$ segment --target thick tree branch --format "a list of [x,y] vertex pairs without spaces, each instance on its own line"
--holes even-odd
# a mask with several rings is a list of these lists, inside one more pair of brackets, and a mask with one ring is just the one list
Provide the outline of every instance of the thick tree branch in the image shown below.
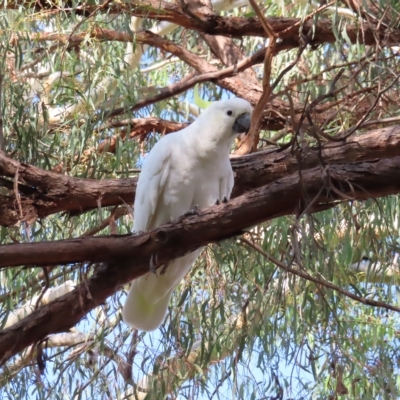
[[[88,280],[69,293],[32,313],[31,315],[9,328],[0,332],[0,352],[3,362],[19,352],[29,345],[38,341],[49,334],[66,330],[75,325],[83,316],[102,303],[122,285],[148,272],[151,264],[158,266],[165,265],[171,260],[208,243],[216,242],[240,234],[245,228],[275,217],[300,212],[306,208],[311,212],[329,208],[346,199],[364,199],[383,196],[400,192],[400,156],[387,160],[331,165],[325,168],[317,167],[302,172],[300,181],[299,174],[294,173],[263,187],[250,191],[226,204],[212,207],[200,211],[198,216],[184,217],[172,223],[164,225],[156,230],[137,236],[132,235],[76,239],[42,243],[32,243],[4,245],[0,247],[0,266],[65,264],[74,262],[91,261],[102,261],[107,263]],[[336,189],[332,190],[330,184],[335,185]],[[307,200],[303,197],[306,192]]]
[[[0,175],[13,179],[18,167],[20,199],[23,213],[23,221],[33,221],[61,211],[73,213],[79,213],[98,207],[98,201],[103,207],[109,206],[133,203],[137,178],[125,179],[107,179],[99,180],[75,178],[48,171],[12,160],[0,152]],[[293,153],[291,149],[281,152],[261,152],[246,156],[231,159],[235,174],[235,186],[233,192],[233,198],[243,193],[247,190],[261,186],[301,169],[311,168],[319,165],[321,161],[318,148],[307,148]],[[371,160],[379,158],[390,158],[400,155],[400,125],[392,127],[372,130],[359,136],[353,137],[344,143],[327,143],[321,150],[322,159],[327,164]],[[12,225],[20,221],[20,217],[11,180],[2,180],[0,186],[10,188],[8,196],[0,195],[0,225],[7,226]]]
[[[219,241],[236,235],[246,228],[269,219],[298,212],[308,206],[308,201],[322,191],[318,198],[314,199],[311,211],[333,207],[340,200],[349,199],[362,200],[390,195],[400,192],[400,156],[391,159],[341,164],[332,164],[328,166],[311,168],[301,172],[301,181],[298,171],[264,186],[248,191],[232,200],[226,205],[204,209],[197,218],[182,218],[177,222],[165,225],[155,231],[138,236],[83,237],[74,239],[48,242],[0,245],[0,267],[27,265],[41,265],[64,264],[79,262],[122,262],[126,260],[135,260],[136,265],[147,265],[144,269],[138,267],[139,275],[147,272],[151,256],[156,253],[159,265],[163,264],[171,258],[179,256],[208,243]],[[330,186],[329,182],[334,182],[334,191]],[[303,193],[307,193],[308,199],[303,198]],[[185,235],[191,236],[189,242]]]
[[[110,2],[107,6],[102,8],[99,12],[126,13],[140,17],[162,21],[167,21],[181,26],[185,28],[212,35],[219,35],[231,37],[254,36],[267,37],[259,18],[231,17],[224,17],[210,14],[206,15],[198,15],[199,18],[193,18],[182,10],[180,6],[175,3],[152,0],[146,0],[137,4],[123,5],[122,3]],[[297,18],[271,17],[267,19],[273,30],[282,41],[278,46],[279,50],[289,49],[300,46],[300,37],[294,34],[301,24],[303,34],[307,35],[309,31],[313,30],[311,45],[317,45],[337,42],[332,25],[332,21],[328,19],[320,19],[316,23],[312,20],[307,20],[302,24],[302,20]],[[375,45],[377,40],[381,40],[387,45],[394,45],[400,42],[400,31],[391,29],[390,35],[374,31],[374,27],[370,25],[362,30],[358,25],[349,23],[345,28],[347,36],[352,43],[360,42],[367,45]],[[123,32],[118,32],[96,29],[89,34],[99,40],[106,40],[129,41]],[[83,39],[78,34],[66,40],[64,36],[53,34],[48,35],[36,36],[40,40],[57,40],[77,44]],[[75,11],[93,12],[98,7],[84,4],[75,8]],[[31,5],[32,3],[21,1],[7,2],[7,8],[15,8],[19,5]],[[47,2],[44,8],[56,10],[62,12],[62,8]],[[40,2],[35,2],[37,8]]]
[[32,298],[27,302],[18,308],[11,312],[9,314],[3,325],[4,328],[11,326],[24,318],[28,315],[32,313],[37,307],[47,304],[56,298],[60,297],[64,294],[69,292],[73,290],[74,285],[73,281],[69,280],[58,286],[50,288],[42,294],[36,296]]
[[[136,186],[136,179],[95,180],[74,178],[25,164],[21,164],[7,157],[0,151],[0,175],[13,178],[18,170],[20,181],[18,186],[24,215],[23,220],[30,221],[49,215],[48,211],[56,212],[65,211],[79,213],[89,209],[96,208],[95,204],[99,202],[103,206],[126,203],[131,204],[133,191]],[[15,198],[0,195],[0,223],[6,225],[14,224],[18,219],[18,211],[15,207]],[[13,210],[10,214],[9,210]]]

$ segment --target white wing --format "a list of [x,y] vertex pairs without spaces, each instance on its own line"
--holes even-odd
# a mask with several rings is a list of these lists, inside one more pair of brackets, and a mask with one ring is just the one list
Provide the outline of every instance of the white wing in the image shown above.
[[[181,152],[179,146],[181,132],[176,132],[160,140],[153,148],[146,161],[138,181],[134,209],[134,231],[149,231],[183,214],[192,207],[195,184],[184,184],[188,175],[185,171],[191,161],[187,154]],[[126,323],[134,328],[150,332],[160,326],[165,317],[172,292],[175,287],[186,274],[202,249],[199,249],[182,257],[172,261],[160,276],[160,268],[155,275],[152,271],[133,281],[123,309],[123,318]]]
[[145,232],[155,228],[153,221],[155,216],[160,208],[160,201],[162,200],[164,188],[170,172],[171,156],[171,146],[168,146],[168,140],[160,140],[153,148],[145,161],[144,167],[139,177],[134,206],[134,230]]

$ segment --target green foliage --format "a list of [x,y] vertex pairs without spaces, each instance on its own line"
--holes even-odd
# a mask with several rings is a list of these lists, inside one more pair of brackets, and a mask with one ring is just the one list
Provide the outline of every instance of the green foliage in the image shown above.
[[[45,370],[41,376],[35,347],[20,356],[29,361],[20,365],[18,357],[0,372],[1,398],[38,399],[122,399],[147,373],[156,376],[149,384],[152,389],[146,399],[163,399],[170,393],[185,398],[252,399],[271,398],[282,392],[286,398],[326,399],[336,394],[339,366],[344,368],[343,382],[354,399],[389,399],[398,397],[400,389],[398,359],[400,320],[394,312],[361,304],[333,290],[298,277],[279,268],[257,251],[235,239],[206,247],[190,273],[175,292],[166,322],[155,335],[133,333],[121,322],[120,311],[126,292],[125,287],[82,321],[76,328],[86,335],[84,340],[70,345],[50,347],[44,350]],[[109,112],[123,107],[119,120],[152,116],[183,123],[196,117],[184,108],[187,101],[203,104],[196,89],[130,112],[137,101],[154,95],[193,71],[186,63],[150,46],[94,40],[90,33],[94,29],[112,29],[132,34],[129,14],[95,13],[88,18],[65,9],[58,12],[34,11],[22,1],[18,11],[0,10],[0,69],[4,74],[2,110],[6,150],[14,159],[48,170],[52,169],[78,177],[98,179],[133,176],[141,166],[147,152],[163,134],[161,130],[129,139],[135,128],[135,120],[121,127],[107,125]],[[392,262],[399,252],[399,200],[397,196],[362,202],[343,202],[332,209],[313,214],[277,218],[253,228],[248,234],[263,250],[283,263],[335,284],[358,296],[399,305],[398,267]],[[374,87],[387,87],[398,62],[388,47],[379,54],[360,43],[353,44],[343,27],[350,22],[335,11],[331,17],[336,42],[306,50],[300,61],[282,80],[275,91],[279,97],[306,104],[327,93],[341,66],[346,70],[337,87],[346,87],[346,94]],[[46,275],[51,288],[70,280],[78,284],[92,275],[96,265],[49,266],[45,273],[37,268],[2,269],[0,273],[1,325],[5,324],[11,312],[45,289]],[[41,220],[0,229],[0,243],[47,241],[78,237],[100,226],[114,208],[101,208],[76,215],[56,214]],[[354,116],[358,103],[340,108],[350,97],[338,97],[334,116],[326,119],[325,132],[332,136],[354,125],[360,116]],[[207,60],[214,58],[210,50],[197,34],[179,27],[166,36]],[[303,18],[311,12],[310,5],[269,2],[268,16],[286,14]],[[290,142],[292,135],[288,123],[278,138],[273,130],[262,130],[261,146],[269,149],[271,139],[281,146]],[[79,46],[67,41],[40,40],[33,35],[54,32],[67,35],[87,32]],[[264,47],[265,38],[247,36],[235,41],[246,56]],[[201,85],[201,99],[214,100],[233,95],[211,82]],[[272,74],[273,80],[296,56],[296,49],[276,54]],[[378,272],[372,265],[362,272],[349,269],[349,265],[359,262],[364,255],[381,266]],[[131,216],[125,215],[115,221],[118,234],[131,232]],[[223,13],[230,16],[254,16],[251,6]],[[314,135],[303,135],[297,146],[320,145]],[[123,374],[132,347],[134,351],[132,377]],[[138,66],[132,62],[131,54],[141,46],[144,53]],[[156,20],[143,18],[143,28],[150,29],[159,24]],[[261,82],[264,67],[261,63],[253,68]],[[10,189],[0,186],[0,195],[7,197]],[[100,233],[108,234],[113,232],[110,224]],[[390,108],[390,116],[398,116],[398,109]]]

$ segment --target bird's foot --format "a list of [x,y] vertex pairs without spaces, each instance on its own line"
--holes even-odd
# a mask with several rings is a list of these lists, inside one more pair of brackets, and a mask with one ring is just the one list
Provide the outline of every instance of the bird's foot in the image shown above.
[[149,268],[150,272],[151,272],[157,276],[157,270],[159,270],[159,275],[164,275],[169,264],[167,261],[167,263],[162,265],[158,265],[158,258],[156,253],[155,255],[151,255],[149,264]]
[[144,233],[146,232],[140,230],[136,231],[137,230],[132,230],[132,235],[134,236],[138,236]]
[[[227,202],[228,204],[228,199],[225,195],[222,200],[222,203],[226,204]],[[220,205],[221,203],[219,199],[217,199],[215,205]]]
[[155,273],[153,274],[157,275],[157,272],[156,272],[158,265],[157,254],[153,255],[153,253],[150,258],[149,268],[150,272]]
[[183,214],[185,217],[195,215],[199,215],[199,209],[198,205],[195,205],[192,209],[188,211]]
[[160,275],[164,275],[169,265],[169,262],[165,263],[167,264],[162,265],[160,272]]

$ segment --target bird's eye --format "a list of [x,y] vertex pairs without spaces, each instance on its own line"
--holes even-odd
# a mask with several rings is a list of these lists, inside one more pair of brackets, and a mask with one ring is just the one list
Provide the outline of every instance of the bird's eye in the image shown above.
[[229,116],[232,116],[233,115],[233,111],[229,110],[228,110],[226,114]]

